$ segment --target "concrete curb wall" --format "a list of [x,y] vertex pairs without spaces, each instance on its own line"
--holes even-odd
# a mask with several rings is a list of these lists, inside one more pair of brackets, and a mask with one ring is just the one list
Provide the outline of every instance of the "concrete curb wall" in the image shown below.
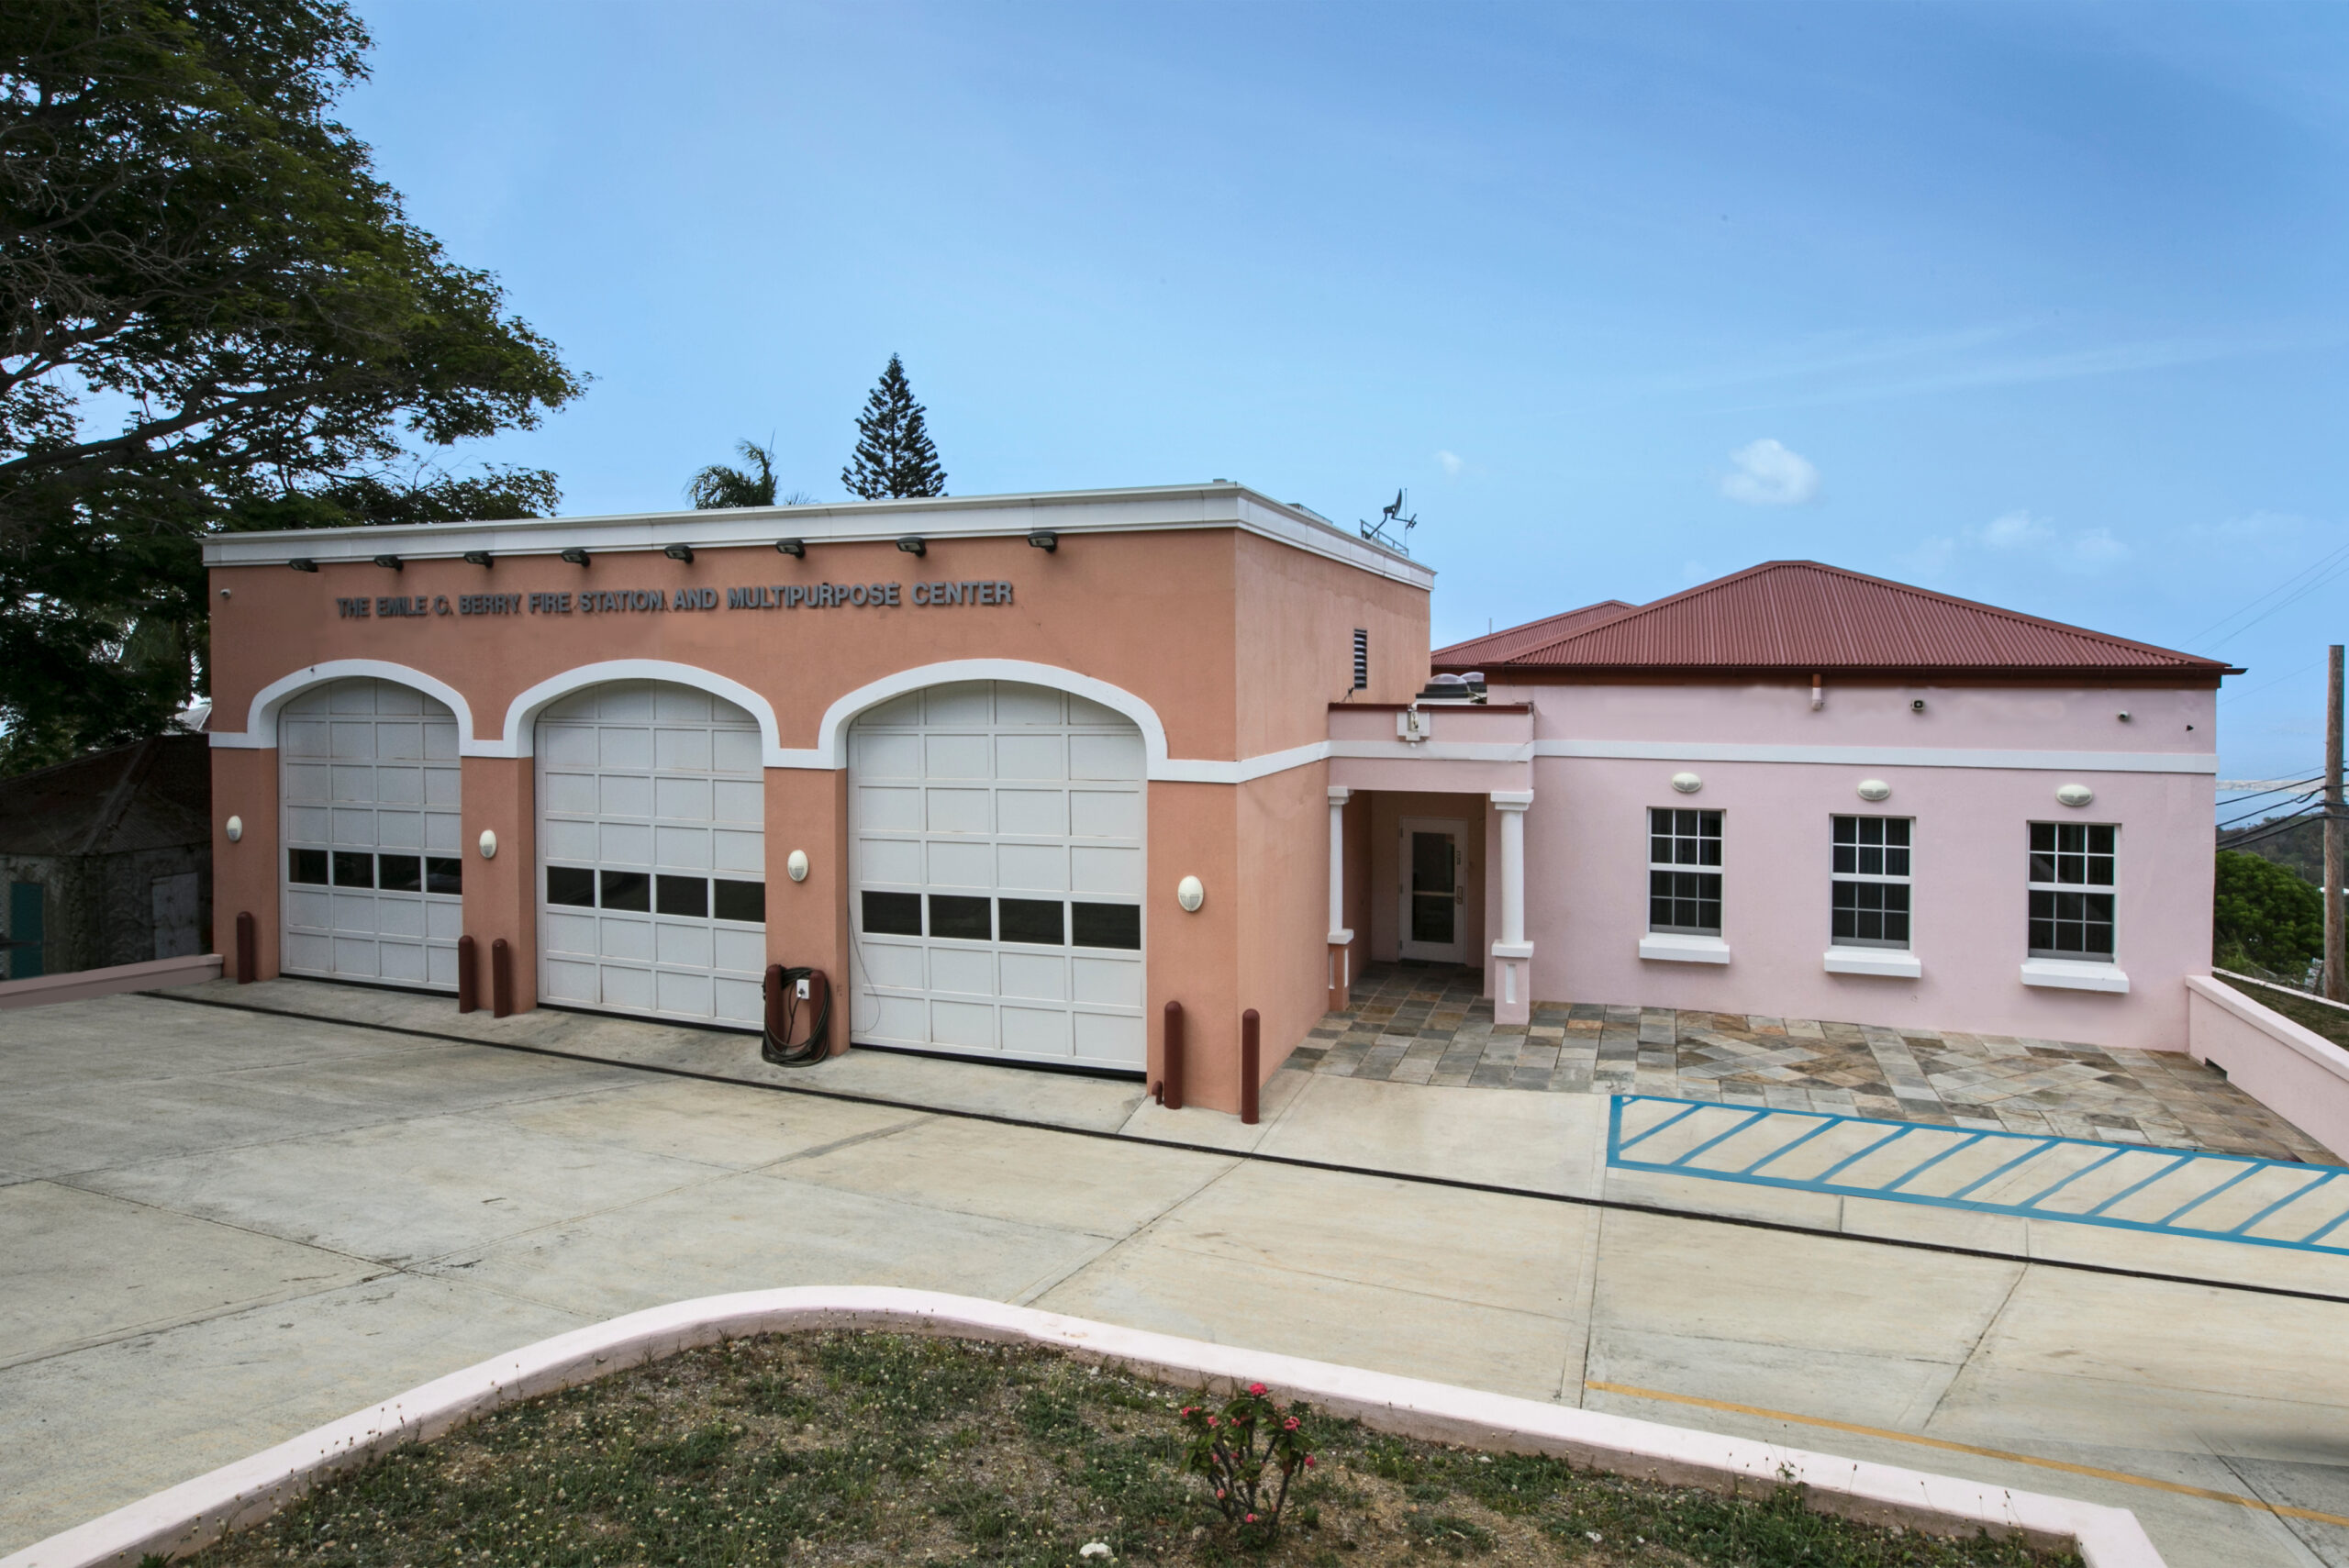
[[2349,1051],[2223,983],[2202,976],[2188,976],[2188,1055],[2223,1070],[2229,1081],[2337,1154],[2349,1150]]
[[187,1554],[230,1530],[259,1522],[324,1478],[408,1441],[428,1440],[499,1407],[733,1337],[829,1329],[874,1329],[1041,1345],[1181,1386],[1222,1391],[1253,1381],[1385,1432],[1512,1451],[1542,1453],[1629,1475],[1729,1492],[1768,1493],[1787,1475],[1809,1485],[1814,1507],[1860,1520],[1956,1534],[2020,1532],[2038,1545],[2076,1545],[2089,1568],[2163,1568],[2162,1561],[2132,1511],[1339,1365],[1166,1336],[944,1293],[883,1287],[805,1287],[731,1294],[659,1307],[558,1336],[466,1368],[0,1559],[0,1568],[132,1568],[145,1553]]
[[0,1010],[80,1000],[122,993],[195,984],[218,978],[224,969],[221,954],[191,955],[0,983]]

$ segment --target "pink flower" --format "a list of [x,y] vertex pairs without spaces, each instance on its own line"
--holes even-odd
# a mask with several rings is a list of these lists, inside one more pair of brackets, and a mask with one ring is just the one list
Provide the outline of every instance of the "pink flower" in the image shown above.
[[1184,1407],[1180,1412],[1182,1416],[1186,1418],[1194,1414],[1197,1408],[1196,1407]]
[[1286,1418],[1284,1425],[1284,1429],[1293,1431],[1298,1429],[1300,1424],[1298,1418],[1293,1416]]
[[1249,1385],[1248,1391],[1252,1396],[1263,1396],[1266,1392],[1266,1386],[1261,1383],[1254,1383]]
[[1315,1464],[1315,1459],[1313,1455],[1308,1454],[1304,1457],[1303,1462],[1304,1465],[1309,1468]]
[[1216,1495],[1219,1499],[1223,1499],[1226,1496],[1226,1491],[1221,1488],[1217,1488]]
[[1207,1418],[1208,1425],[1211,1427],[1216,1427],[1219,1425],[1219,1418],[1213,1415],[1209,1415]]
[[1253,1512],[1246,1514],[1244,1522],[1252,1524],[1257,1521],[1257,1517]]

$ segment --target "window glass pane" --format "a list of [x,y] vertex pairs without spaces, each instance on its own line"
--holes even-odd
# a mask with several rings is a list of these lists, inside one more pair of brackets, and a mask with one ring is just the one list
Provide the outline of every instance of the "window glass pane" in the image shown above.
[[666,915],[700,917],[707,917],[708,911],[708,884],[705,878],[664,874],[658,875],[656,889],[658,912]]
[[427,857],[425,865],[426,891],[431,895],[462,895],[462,862],[461,857]]
[[717,879],[714,883],[714,916],[718,919],[750,923],[764,923],[764,882]]
[[2053,853],[2055,848],[2054,824],[2034,823],[2030,825],[2030,849],[2035,854]]
[[908,893],[864,891],[862,895],[863,930],[869,934],[919,936],[922,932],[920,895]]
[[316,849],[297,849],[289,850],[288,878],[291,883],[308,884],[326,884],[328,880],[327,851]]
[[985,940],[992,940],[992,901],[985,897],[932,895],[929,896],[930,934],[932,938]]
[[1911,820],[1905,818],[1888,818],[1884,820],[1885,840],[1887,846],[1908,847],[1910,843]]
[[416,856],[384,854],[378,856],[378,885],[386,891],[419,892],[423,890],[422,865],[421,857]]
[[1884,866],[1886,875],[1907,877],[1909,873],[1909,851],[1904,847],[1888,846],[1884,851]]
[[547,902],[551,906],[593,907],[595,903],[595,873],[590,869],[551,865],[546,868]]
[[1072,941],[1074,946],[1136,951],[1141,948],[1140,906],[1075,902],[1071,908]]
[[1833,832],[1833,842],[1839,845],[1857,843],[1857,817],[1849,816],[1836,816],[1832,817]]
[[999,899],[1000,937],[1003,941],[1058,946],[1063,945],[1065,924],[1063,905],[1059,901],[1007,898]]
[[651,912],[651,873],[640,872],[604,870],[599,873],[601,896],[600,906],[607,910]]
[[332,852],[333,883],[337,887],[372,887],[373,884],[373,855],[363,852],[337,851]]

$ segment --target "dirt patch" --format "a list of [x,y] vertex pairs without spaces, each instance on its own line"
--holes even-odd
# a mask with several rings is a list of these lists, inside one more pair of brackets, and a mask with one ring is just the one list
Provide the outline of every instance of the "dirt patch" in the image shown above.
[[265,1523],[197,1554],[199,1568],[301,1564],[323,1568],[630,1568],[634,1566],[985,1564],[992,1568],[1076,1568],[1123,1562],[1278,1568],[1372,1568],[1472,1559],[1484,1563],[1800,1568],[1971,1568],[2079,1562],[1981,1537],[1965,1542],[1855,1525],[1803,1509],[1795,1488],[1763,1501],[1639,1483],[1549,1460],[1397,1440],[1308,1414],[1317,1462],[1294,1489],[1282,1538],[1266,1550],[1244,1550],[1179,1462],[1186,1449],[1176,1410],[1200,1397],[1035,1349],[872,1333],[761,1337],[697,1351],[505,1409],[428,1444],[409,1445],[326,1485]]

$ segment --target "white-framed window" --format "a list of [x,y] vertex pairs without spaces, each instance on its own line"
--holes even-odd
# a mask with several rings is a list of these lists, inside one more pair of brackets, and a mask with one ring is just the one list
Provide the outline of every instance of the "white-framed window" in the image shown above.
[[1719,937],[1721,932],[1722,814],[1721,810],[1653,806],[1648,812],[1650,921],[1651,932]]
[[1910,873],[1912,818],[1836,815],[1832,819],[1831,940],[1833,945],[1907,949],[1910,944],[1911,886]]
[[2033,822],[2029,825],[2029,953],[2030,957],[2110,962],[2115,955],[2115,895],[2117,854],[2117,824]]

